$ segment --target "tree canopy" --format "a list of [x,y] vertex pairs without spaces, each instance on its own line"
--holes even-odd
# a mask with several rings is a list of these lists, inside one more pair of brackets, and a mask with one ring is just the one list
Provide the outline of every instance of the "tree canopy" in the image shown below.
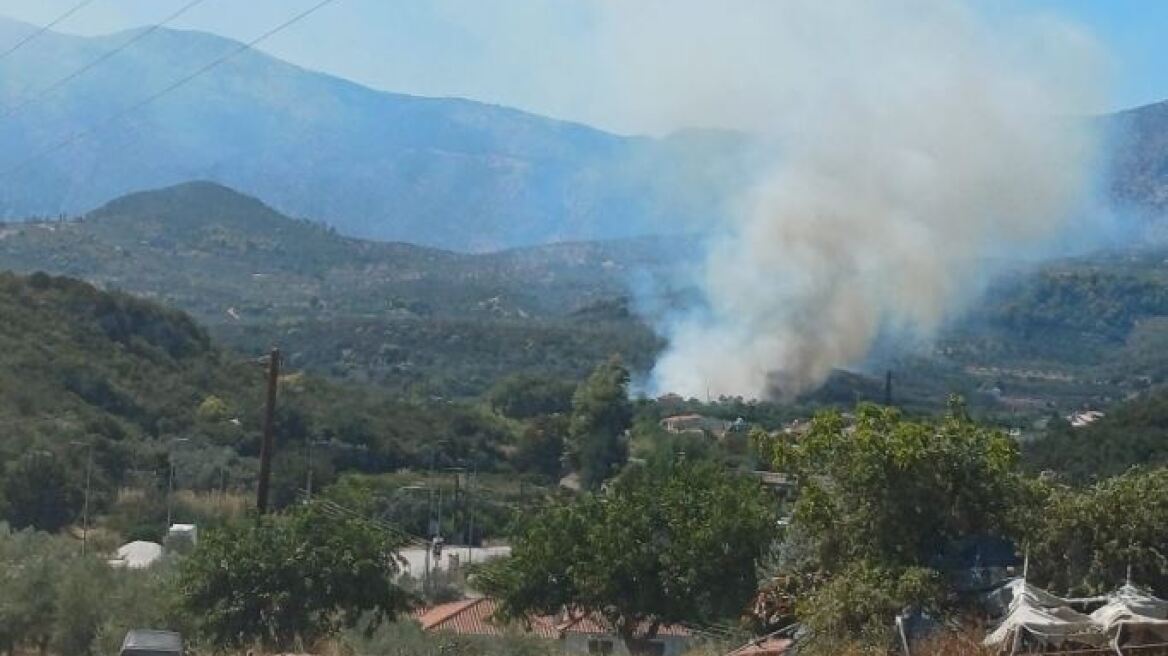
[[596,368],[586,381],[577,388],[572,400],[572,411],[569,433],[571,444],[578,464],[582,482],[588,489],[594,489],[614,474],[627,459],[627,445],[623,435],[632,423],[633,409],[628,397],[629,372],[618,359],[614,358]]
[[267,516],[255,523],[239,524],[208,533],[182,565],[179,587],[183,604],[199,622],[200,631],[216,645],[237,647],[257,642],[269,648],[286,650],[298,644],[306,648],[348,626],[353,626],[364,613],[373,613],[375,620],[391,618],[408,607],[406,594],[392,582],[398,571],[396,552],[400,542],[365,522],[326,513],[320,505],[308,504],[283,517]]
[[737,616],[757,588],[757,563],[774,536],[773,503],[754,478],[736,474],[712,463],[683,462],[667,472],[635,469],[616,480],[606,494],[586,493],[574,501],[550,507],[529,520],[514,538],[512,557],[486,567],[478,574],[477,585],[501,600],[504,614],[519,618],[530,612],[555,613],[566,607],[603,616],[626,641],[633,640],[639,630],[651,638],[661,623],[710,622]]

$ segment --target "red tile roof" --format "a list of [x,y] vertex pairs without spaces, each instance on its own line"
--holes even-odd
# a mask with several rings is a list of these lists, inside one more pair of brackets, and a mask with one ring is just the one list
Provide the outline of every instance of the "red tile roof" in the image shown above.
[[424,631],[447,631],[462,635],[482,635],[499,636],[511,631],[525,632],[541,637],[554,639],[560,637],[549,617],[532,616],[527,622],[517,622],[511,625],[498,623],[492,618],[498,608],[498,601],[487,598],[461,600],[435,606],[420,613],[415,618],[421,625]]
[[[568,633],[607,635],[613,633],[606,620],[594,613],[566,613],[560,616],[530,616],[526,622],[516,622],[512,624],[501,624],[492,618],[498,608],[498,601],[488,598],[476,598],[455,601],[416,611],[412,615],[425,631],[448,631],[463,635],[485,635],[498,636],[513,630],[551,639],[557,639]],[[690,637],[691,633],[685,626],[663,624],[658,627],[656,637]],[[640,635],[647,635],[650,622],[643,622],[636,631]]]
[[792,643],[791,639],[771,636],[767,636],[750,642],[728,653],[726,656],[781,656],[786,653]]
[[[604,634],[609,634],[613,632],[606,620],[595,613],[589,614],[575,613],[557,625],[557,629],[563,633]],[[680,625],[662,624],[657,629],[656,636],[663,637],[667,636],[690,637],[692,633],[685,627]],[[636,630],[636,635],[647,635],[651,622],[643,621]]]

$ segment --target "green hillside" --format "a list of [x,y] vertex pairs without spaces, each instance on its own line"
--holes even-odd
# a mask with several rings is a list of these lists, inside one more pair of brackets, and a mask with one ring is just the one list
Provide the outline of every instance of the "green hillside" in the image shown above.
[[624,294],[632,274],[658,271],[694,245],[681,240],[664,250],[658,240],[565,244],[487,254],[462,254],[404,244],[361,241],[340,236],[318,224],[281,215],[259,201],[211,183],[192,183],[121,198],[76,220],[11,224],[0,228],[0,267],[26,273],[40,270],[83,278],[103,288],[124,290],[192,313],[216,336],[243,350],[258,351],[273,343],[287,344],[292,363],[358,381],[377,380],[393,387],[461,396],[479,394],[502,375],[535,368],[560,376],[581,377],[615,352],[643,368],[660,345],[645,326],[632,319],[627,307],[612,317],[612,301]]
[[[254,354],[240,355],[219,348],[189,316],[119,292],[103,292],[77,280],[38,274],[27,277],[0,273],[0,311],[6,319],[0,326],[0,460],[9,465],[0,472],[0,484],[30,458],[51,457],[72,471],[71,480],[80,482],[87,446],[94,445],[96,486],[107,493],[124,486],[163,486],[169,464],[174,461],[183,487],[206,489],[222,486],[249,488],[254,477],[261,425],[265,366]],[[281,498],[287,501],[303,480],[305,445],[312,443],[322,486],[340,471],[384,472],[410,466],[425,467],[474,462],[484,472],[507,467],[503,452],[511,438],[506,425],[480,409],[444,402],[404,401],[381,390],[339,384],[288,369],[281,380],[277,435]]]

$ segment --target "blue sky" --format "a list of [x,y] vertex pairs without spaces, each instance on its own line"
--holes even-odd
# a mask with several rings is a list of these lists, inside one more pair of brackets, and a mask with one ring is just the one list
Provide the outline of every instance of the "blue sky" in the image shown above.
[[[303,66],[337,75],[377,88],[423,95],[462,96],[626,131],[653,126],[627,125],[600,99],[579,91],[581,77],[590,73],[581,63],[603,56],[586,37],[597,18],[596,7],[621,0],[339,0],[300,24],[265,43],[261,49]],[[1168,99],[1168,3],[1157,0],[996,0],[1003,6],[1051,13],[1080,24],[1097,38],[1111,59],[1110,108],[1120,108]],[[249,39],[318,0],[206,0],[173,26],[210,31],[241,40]],[[96,0],[56,28],[66,33],[97,34],[156,22],[189,0]],[[0,14],[41,25],[76,4],[78,0],[0,0]]]

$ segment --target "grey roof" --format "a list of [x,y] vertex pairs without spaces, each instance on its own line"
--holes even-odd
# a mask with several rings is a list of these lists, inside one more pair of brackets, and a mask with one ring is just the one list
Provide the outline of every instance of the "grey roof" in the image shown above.
[[175,632],[159,630],[139,630],[128,631],[122,645],[123,652],[127,651],[144,652],[164,652],[181,654],[183,649],[181,635]]

